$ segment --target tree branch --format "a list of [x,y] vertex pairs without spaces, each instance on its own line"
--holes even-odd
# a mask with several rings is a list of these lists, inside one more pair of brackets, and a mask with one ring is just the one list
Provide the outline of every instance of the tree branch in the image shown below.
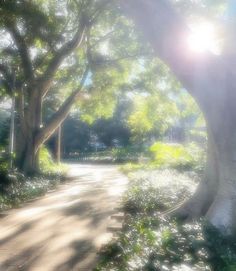
[[71,40],[61,47],[54,56],[48,66],[44,74],[39,80],[41,82],[42,96],[46,95],[51,84],[54,76],[57,70],[61,64],[64,59],[76,48],[80,46],[83,41],[84,37],[84,33],[86,28],[86,25],[83,21],[75,34],[72,40]]
[[7,28],[12,36],[12,37],[14,40],[18,49],[20,55],[23,68],[24,72],[24,77],[25,75],[26,80],[31,81],[34,77],[32,62],[31,61],[27,46],[24,39],[20,34],[16,27],[16,26],[11,23],[10,22],[7,26]]
[[91,17],[92,19],[90,21],[91,26],[93,24],[94,24],[99,17],[102,13],[107,5],[111,3],[111,0],[102,0],[104,1],[100,1],[97,7],[97,8],[94,13]]
[[99,43],[103,43],[102,42],[107,40],[107,39],[111,38],[112,34],[113,34],[117,31],[114,30],[112,31],[110,31],[110,32],[106,34],[102,37],[100,39],[96,40],[95,41],[94,43],[90,45],[91,48],[95,48],[98,44],[99,46]]
[[74,103],[79,96],[81,91],[83,88],[89,73],[89,67],[87,66],[82,77],[79,87],[66,99],[59,109],[51,118],[44,128],[42,129],[37,137],[36,142],[37,142],[37,146],[39,146],[45,142],[55,131],[58,128],[68,115]]

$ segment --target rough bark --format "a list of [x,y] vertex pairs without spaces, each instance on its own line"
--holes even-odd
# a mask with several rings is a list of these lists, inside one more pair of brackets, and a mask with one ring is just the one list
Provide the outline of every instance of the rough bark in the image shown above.
[[36,139],[37,135],[41,128],[42,104],[42,98],[39,91],[35,90],[31,91],[32,94],[29,100],[29,103],[26,111],[24,108],[23,93],[21,92],[18,93],[17,101],[17,105],[18,121],[19,129],[17,133],[17,150],[16,148],[17,159],[16,163],[17,167],[27,175],[31,175],[35,174],[39,172],[38,147]]

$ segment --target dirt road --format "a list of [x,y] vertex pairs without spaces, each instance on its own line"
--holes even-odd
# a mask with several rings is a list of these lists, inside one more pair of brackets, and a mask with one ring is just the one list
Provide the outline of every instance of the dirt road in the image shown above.
[[108,165],[70,165],[69,177],[76,176],[74,180],[66,183],[59,186],[57,190],[48,194],[40,199],[28,204],[22,208],[9,211],[7,216],[0,219],[0,271],[13,271],[17,270],[32,271],[91,271],[96,263],[97,257],[96,253],[101,245],[111,238],[111,234],[107,232],[107,227],[110,222],[110,216],[116,212],[115,209],[119,204],[119,200],[126,188],[127,182],[127,178],[120,173],[116,166]]

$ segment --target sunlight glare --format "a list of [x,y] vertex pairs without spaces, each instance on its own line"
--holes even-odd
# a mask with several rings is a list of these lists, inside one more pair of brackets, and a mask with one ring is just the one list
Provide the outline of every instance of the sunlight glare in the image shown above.
[[191,27],[192,33],[188,38],[188,45],[190,49],[194,52],[198,53],[202,53],[208,51],[213,52],[211,53],[218,54],[219,52],[218,44],[217,42],[216,31],[215,27],[211,23],[205,22],[204,23],[196,24]]

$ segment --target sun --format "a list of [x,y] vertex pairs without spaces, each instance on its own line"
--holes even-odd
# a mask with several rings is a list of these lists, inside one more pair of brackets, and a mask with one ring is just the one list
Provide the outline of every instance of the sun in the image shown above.
[[213,24],[206,22],[202,23],[192,25],[191,29],[191,33],[187,40],[188,46],[191,50],[192,51],[196,53],[202,53],[208,51],[209,51],[217,55],[219,51],[217,39],[216,30]]

